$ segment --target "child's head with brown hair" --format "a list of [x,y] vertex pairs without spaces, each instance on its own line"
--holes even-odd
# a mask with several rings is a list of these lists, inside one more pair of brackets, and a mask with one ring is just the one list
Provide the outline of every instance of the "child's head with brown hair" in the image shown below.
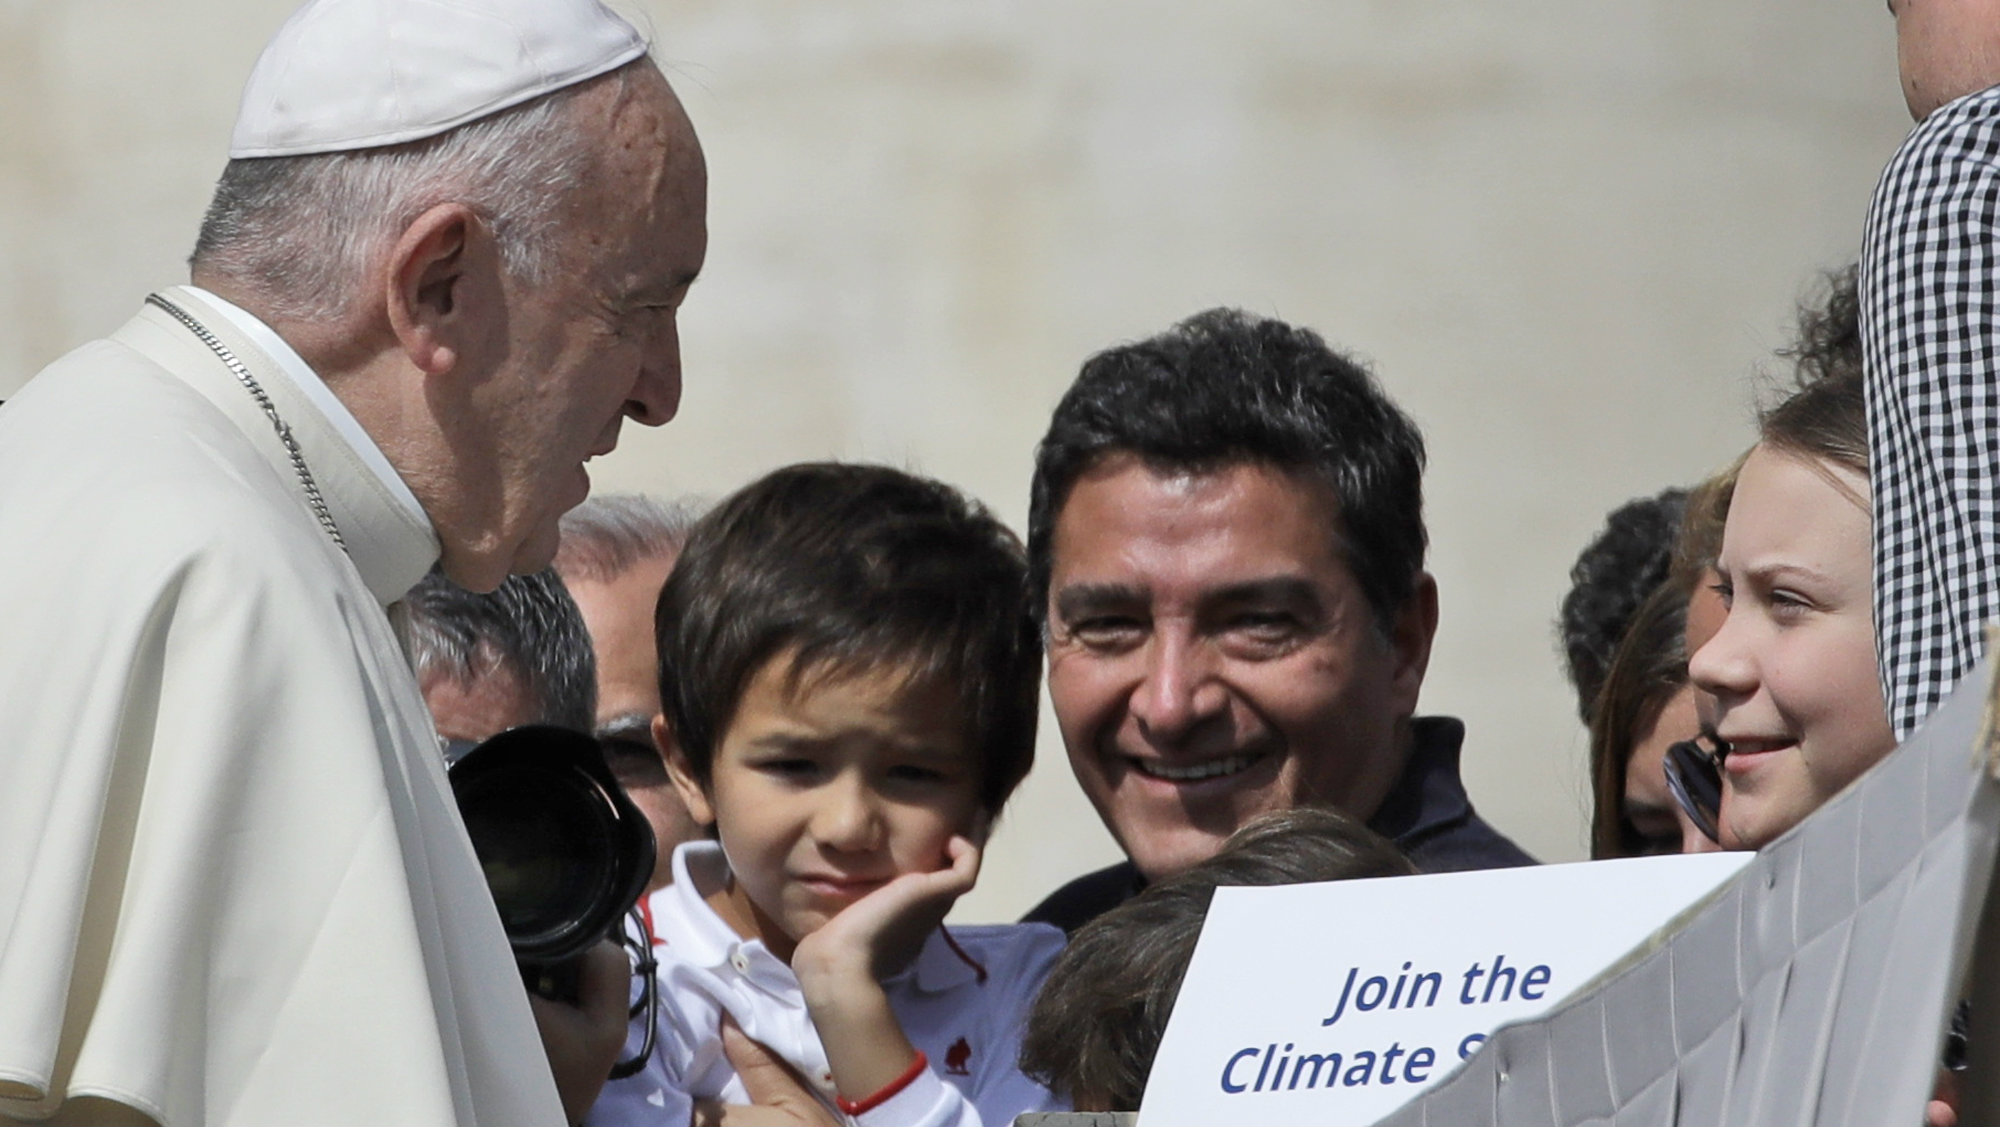
[[1275,885],[1412,874],[1416,870],[1393,844],[1350,816],[1333,808],[1302,807],[1261,815],[1235,832],[1212,858],[1157,883],[1078,930],[1051,971],[1031,1011],[1021,1057],[1021,1070],[1072,1100],[1077,1110],[1135,1111],[1215,891],[1217,887]]
[[978,842],[1033,760],[1040,645],[1025,604],[1025,567],[1021,545],[986,509],[943,484],[885,467],[824,463],[793,466],[768,475],[727,499],[697,524],[660,598],[655,625],[661,661],[661,744],[690,813],[715,829],[742,895],[734,922],[782,952],[845,905],[905,873],[949,866],[952,840]]

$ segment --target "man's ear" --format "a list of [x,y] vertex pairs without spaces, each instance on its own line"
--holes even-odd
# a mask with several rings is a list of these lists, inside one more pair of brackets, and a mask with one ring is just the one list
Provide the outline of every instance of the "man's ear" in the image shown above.
[[463,204],[445,202],[419,215],[402,233],[392,251],[386,281],[386,305],[389,324],[406,356],[415,367],[431,376],[448,372],[457,364],[465,347],[468,318],[464,307],[477,280],[472,275],[478,265],[473,243],[483,237],[483,228],[476,214]]
[[1411,593],[1398,613],[1389,641],[1393,665],[1391,687],[1404,716],[1414,711],[1428,664],[1439,616],[1438,590],[1434,577],[1423,571],[1418,576]]
[[663,714],[656,714],[652,721],[651,730],[656,746],[660,749],[670,779],[689,814],[697,823],[705,827],[713,825],[716,819],[707,791],[696,778],[686,755],[673,735],[671,727]]

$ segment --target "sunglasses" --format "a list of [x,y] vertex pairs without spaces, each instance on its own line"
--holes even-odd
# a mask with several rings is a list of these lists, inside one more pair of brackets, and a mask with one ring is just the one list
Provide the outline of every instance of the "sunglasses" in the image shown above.
[[1664,771],[1669,789],[1681,809],[1701,832],[1712,841],[1719,842],[1719,811],[1722,793],[1722,764],[1730,749],[1725,742],[1705,735],[1669,745],[1664,760]]

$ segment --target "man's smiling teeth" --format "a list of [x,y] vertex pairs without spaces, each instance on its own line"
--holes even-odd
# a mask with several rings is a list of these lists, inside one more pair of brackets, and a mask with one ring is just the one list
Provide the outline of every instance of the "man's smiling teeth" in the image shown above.
[[1130,760],[1141,773],[1151,777],[1171,781],[1197,781],[1234,774],[1246,769],[1262,757],[1257,754],[1242,754],[1179,767],[1174,767],[1155,761],[1135,759]]

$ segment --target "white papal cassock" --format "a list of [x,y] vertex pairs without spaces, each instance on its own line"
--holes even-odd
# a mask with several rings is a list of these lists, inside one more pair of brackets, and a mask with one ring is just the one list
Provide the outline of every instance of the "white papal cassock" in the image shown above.
[[430,721],[383,613],[436,559],[435,535],[275,362],[197,290],[166,291],[242,361],[290,429],[347,549],[322,527],[270,418],[214,352],[162,310],[149,306],[110,339],[89,344],[50,366],[0,411],[0,1118],[47,1116],[64,1098],[107,1097],[169,1123],[560,1123],[561,1109],[499,922],[450,795]]

